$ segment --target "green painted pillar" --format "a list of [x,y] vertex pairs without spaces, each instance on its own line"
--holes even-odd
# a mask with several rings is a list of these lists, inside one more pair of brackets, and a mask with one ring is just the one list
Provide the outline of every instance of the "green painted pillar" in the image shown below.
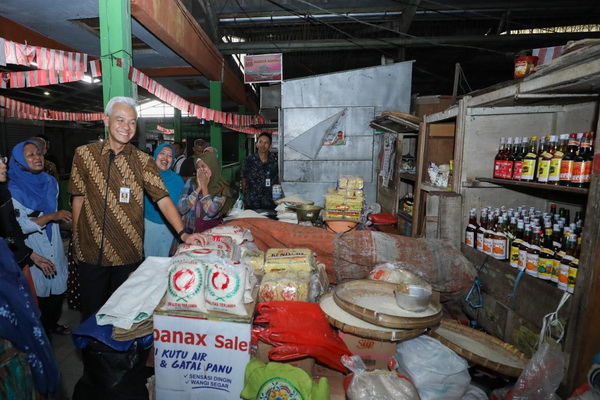
[[[247,142],[246,136],[248,136],[244,133],[239,133],[238,136],[238,160],[241,164],[245,159],[247,154],[246,147],[246,140]],[[245,105],[242,105],[238,107],[238,112],[241,116],[246,114],[246,109]]]
[[[212,121],[210,124],[210,143],[212,147],[216,149],[218,153],[218,157],[219,165],[222,166],[222,160],[223,156],[222,147],[222,132],[221,125]],[[222,83],[219,81],[210,81],[210,108],[214,110],[221,111],[222,109]]]
[[182,114],[180,109],[174,108],[174,116],[173,120],[174,132],[174,141],[179,142],[183,141],[182,140]]
[[130,2],[121,0],[98,0],[100,29],[102,73],[104,106],[112,97],[119,96],[134,97],[134,84],[128,80],[128,68],[123,68],[117,65],[117,58],[122,58],[124,65],[132,66],[131,23],[131,15]]

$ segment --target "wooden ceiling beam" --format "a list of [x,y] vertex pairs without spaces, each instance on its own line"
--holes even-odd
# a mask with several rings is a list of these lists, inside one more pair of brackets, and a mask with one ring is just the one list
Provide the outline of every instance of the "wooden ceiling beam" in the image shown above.
[[247,109],[253,112],[257,111],[257,106],[252,100],[247,98],[244,84],[230,68],[217,48],[180,1],[146,0],[131,0],[131,13],[134,18],[159,39],[185,60],[189,64],[200,72],[211,81],[221,81],[224,94],[240,105],[246,105]]
[[51,39],[43,35],[3,17],[0,17],[0,37],[14,42],[21,43],[54,49],[74,52],[78,52],[78,51],[59,42]]

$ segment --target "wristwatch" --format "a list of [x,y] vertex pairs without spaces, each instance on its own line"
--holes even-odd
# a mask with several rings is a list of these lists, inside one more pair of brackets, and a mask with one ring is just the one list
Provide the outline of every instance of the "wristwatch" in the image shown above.
[[183,229],[177,233],[177,237],[179,242],[183,243],[182,235],[187,233],[188,234],[192,233],[186,228]]

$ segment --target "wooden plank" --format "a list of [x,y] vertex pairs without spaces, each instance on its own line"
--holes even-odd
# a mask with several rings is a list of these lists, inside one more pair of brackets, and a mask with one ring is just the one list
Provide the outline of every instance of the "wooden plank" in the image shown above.
[[582,195],[587,195],[589,191],[587,188],[580,188],[563,186],[557,185],[558,186],[534,182],[516,181],[481,177],[474,178],[478,181],[493,183],[498,185],[505,186],[524,187],[533,188],[546,191],[568,193]]
[[[581,254],[574,295],[574,312],[572,317],[574,321],[568,332],[565,344],[566,349],[572,354],[568,364],[566,380],[568,388],[575,388],[586,382],[586,375],[591,365],[592,356],[600,352],[600,336],[598,327],[600,319],[600,227],[599,219],[600,215],[600,178],[599,169],[596,164],[600,150],[596,145],[594,171],[592,172],[586,211],[586,222],[582,237],[582,249],[586,250]],[[600,128],[600,120],[598,120],[596,131]]]

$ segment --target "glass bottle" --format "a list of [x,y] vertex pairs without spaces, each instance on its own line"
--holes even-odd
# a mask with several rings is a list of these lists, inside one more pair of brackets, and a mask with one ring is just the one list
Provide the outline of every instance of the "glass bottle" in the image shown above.
[[553,267],[554,255],[552,235],[553,233],[552,224],[550,220],[546,220],[544,224],[544,228],[543,243],[542,248],[539,255],[538,268],[538,278],[545,280],[551,280],[552,269]]
[[507,137],[506,141],[506,145],[502,155],[501,164],[502,172],[501,170],[502,179],[511,179],[512,173],[512,163],[509,168],[510,161],[509,163],[509,158],[513,150],[513,137]]
[[493,231],[492,242],[492,255],[495,259],[502,260],[506,260],[507,248],[507,240],[505,232],[504,223],[504,217],[498,217],[495,224]]
[[519,268],[519,247],[523,241],[524,229],[524,225],[523,220],[518,220],[517,224],[517,228],[515,238],[512,242],[510,246],[510,257],[509,255],[510,265],[514,268]]
[[550,161],[550,165],[548,179],[548,184],[558,185],[560,181],[560,165],[562,160],[564,156],[567,151],[567,147],[569,135],[567,134],[562,134],[559,136],[559,140],[557,148]]
[[578,237],[577,242],[574,258],[569,264],[568,277],[567,292],[572,293],[574,292],[574,290],[576,279],[581,251],[581,237]]
[[539,230],[536,225],[536,229],[532,230],[532,238],[530,246],[527,250],[526,261],[526,270],[525,272],[529,275],[537,277],[538,273],[539,259],[539,255],[541,250],[540,243],[540,235]]
[[536,171],[537,155],[537,147],[538,145],[537,136],[532,136],[529,143],[527,147],[527,153],[524,157],[523,162],[521,178],[522,181],[534,181]]
[[590,183],[592,161],[593,159],[593,155],[591,151],[591,132],[586,132],[583,136],[580,146],[578,155],[574,159],[570,186],[584,188],[588,188]]
[[482,252],[485,250],[483,250],[484,236],[487,229],[487,220],[488,222],[487,213],[487,209],[483,208],[481,211],[480,223],[476,231],[476,249]]
[[551,281],[557,283],[559,282],[559,273],[563,258],[566,256],[566,251],[568,243],[568,238],[570,234],[567,227],[563,232],[560,243],[558,247],[556,243],[557,242],[553,242],[555,250],[555,254],[551,276]]
[[521,137],[515,137],[513,141],[512,149],[508,155],[506,162],[506,179],[514,179],[515,160],[516,160],[518,156],[521,151]]
[[523,162],[524,157],[527,152],[527,148],[528,138],[523,136],[520,146],[515,151],[513,167],[513,172],[512,179],[515,180],[520,181],[522,176],[522,172]]
[[577,139],[577,133],[570,133],[569,138],[567,149],[567,153],[563,157],[561,161],[560,168],[560,177],[559,184],[563,186],[570,186],[573,170],[574,161],[577,156],[577,151],[579,143]]
[[556,151],[557,144],[557,140],[555,135],[551,135],[547,141],[544,149],[540,155],[538,159],[537,176],[537,182],[542,183],[548,183],[550,170],[550,166],[552,158]]
[[522,242],[519,247],[518,266],[518,270],[524,270],[526,266],[528,250],[532,239],[532,233],[530,224],[525,224],[523,238]]
[[488,255],[492,256],[493,246],[493,237],[495,233],[493,229],[495,222],[495,217],[491,212],[488,218],[487,228],[484,234],[483,239],[483,252]]
[[569,266],[575,258],[575,254],[577,245],[577,237],[574,233],[570,233],[567,242],[567,247],[565,252],[565,256],[562,258],[559,271],[558,278],[558,283],[557,285],[559,289],[567,291],[568,285]]
[[478,228],[477,224],[476,217],[477,212],[475,208],[470,210],[469,215],[469,219],[468,224],[465,231],[465,244],[470,247],[475,248],[476,244],[475,238],[476,232]]
[[502,173],[503,169],[502,167],[503,157],[506,139],[507,138],[503,137],[500,140],[498,151],[495,156],[494,161],[494,167],[493,178],[502,179]]

